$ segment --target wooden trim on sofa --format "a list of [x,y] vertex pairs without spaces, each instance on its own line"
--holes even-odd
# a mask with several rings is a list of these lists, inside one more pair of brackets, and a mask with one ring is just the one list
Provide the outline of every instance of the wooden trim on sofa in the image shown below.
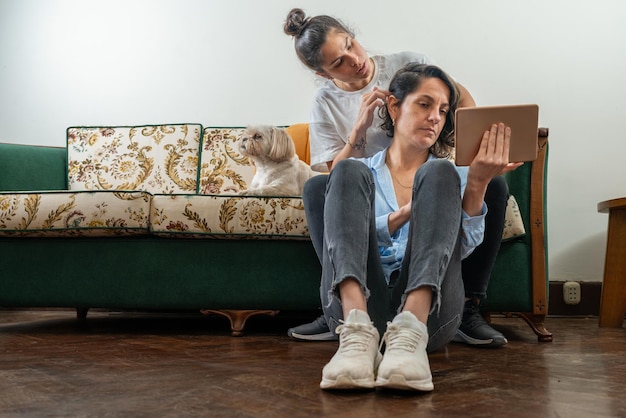
[[532,164],[531,176],[530,215],[533,222],[531,229],[531,245],[532,265],[533,287],[533,314],[538,315],[547,315],[547,280],[546,265],[545,232],[546,228],[544,216],[545,212],[545,187],[546,175],[545,171],[548,137],[548,128],[540,128],[538,134],[538,159]]
[[552,334],[545,327],[544,323],[548,310],[548,294],[546,242],[545,201],[546,163],[548,148],[549,128],[538,128],[538,152],[537,159],[532,163],[531,172],[530,203],[530,221],[531,253],[532,295],[533,309],[531,313],[515,313],[528,323],[536,334],[540,342],[550,342],[553,338]]

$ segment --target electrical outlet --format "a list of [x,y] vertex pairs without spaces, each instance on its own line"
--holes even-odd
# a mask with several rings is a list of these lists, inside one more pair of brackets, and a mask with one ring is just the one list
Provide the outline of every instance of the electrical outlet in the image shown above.
[[563,283],[563,294],[564,302],[569,305],[575,305],[580,303],[581,299],[581,288],[580,283],[571,281]]

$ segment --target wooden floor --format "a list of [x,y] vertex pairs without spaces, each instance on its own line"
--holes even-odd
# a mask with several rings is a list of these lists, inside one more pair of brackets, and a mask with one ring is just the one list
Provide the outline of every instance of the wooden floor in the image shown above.
[[388,391],[344,392],[325,392],[319,389],[321,369],[336,350],[336,342],[303,343],[290,340],[285,334],[286,328],[312,318],[310,313],[251,319],[245,337],[230,337],[228,322],[221,317],[196,314],[155,314],[91,312],[86,320],[77,320],[73,311],[0,311],[0,417],[274,417],[509,417],[626,417],[626,329],[598,329],[598,318],[548,318],[546,326],[554,335],[553,343],[540,343],[521,319],[496,317],[493,325],[509,337],[508,347],[500,349],[478,349],[452,343],[446,350],[429,356],[436,390],[429,394],[410,394]]

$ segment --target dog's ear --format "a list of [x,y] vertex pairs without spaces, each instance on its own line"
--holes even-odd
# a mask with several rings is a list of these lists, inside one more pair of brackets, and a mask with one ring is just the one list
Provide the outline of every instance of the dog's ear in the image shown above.
[[295,146],[292,139],[285,129],[281,129],[283,128],[271,127],[272,144],[268,156],[274,161],[279,162],[291,159],[295,153]]

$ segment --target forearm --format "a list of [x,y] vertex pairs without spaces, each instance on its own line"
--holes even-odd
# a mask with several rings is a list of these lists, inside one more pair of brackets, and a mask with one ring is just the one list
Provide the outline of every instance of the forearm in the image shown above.
[[372,125],[374,114],[379,108],[385,104],[389,92],[374,87],[371,93],[365,93],[362,97],[362,101],[357,119],[346,144],[339,154],[333,159],[333,165],[343,159],[350,158],[365,158],[366,138],[367,129]]
[[361,158],[365,157],[366,141],[366,134],[367,128],[363,129],[355,128],[351,133],[347,143],[341,151],[337,155],[333,160],[332,164],[333,166],[343,159],[352,158]]
[[465,189],[463,196],[462,203],[462,207],[464,211],[467,215],[471,217],[480,215],[482,212],[484,197],[486,192],[487,184],[482,184],[478,182],[470,181],[468,178],[468,182]]

